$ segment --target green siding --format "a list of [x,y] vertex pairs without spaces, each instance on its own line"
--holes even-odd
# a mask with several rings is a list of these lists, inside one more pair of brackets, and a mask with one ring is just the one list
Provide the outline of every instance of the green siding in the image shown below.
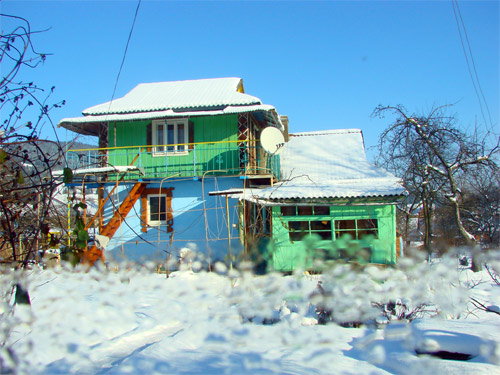
[[276,270],[289,271],[301,267],[309,269],[314,267],[314,263],[318,258],[318,249],[327,249],[328,253],[334,257],[339,256],[333,249],[338,248],[339,240],[323,240],[306,237],[299,241],[291,241],[289,235],[289,221],[306,221],[310,220],[321,221],[331,221],[332,231],[335,226],[335,220],[378,219],[378,238],[371,241],[371,263],[386,264],[392,264],[396,262],[396,249],[395,244],[396,238],[395,205],[391,204],[383,205],[363,205],[341,206],[330,206],[330,216],[282,216],[280,206],[273,207],[273,255],[273,266]]
[[[239,166],[239,159],[238,144],[234,142],[196,145],[194,150],[189,151],[187,155],[154,156],[149,152],[143,150],[135,164],[143,169],[147,177],[164,177],[180,173],[180,176],[202,175],[205,171],[224,169],[231,169],[226,174],[235,174]],[[193,117],[189,119],[194,125],[194,142],[220,142],[237,140],[237,115],[224,115],[218,116]],[[110,123],[108,135],[109,147],[140,146],[147,146],[147,127],[152,121],[138,121],[134,122]],[[128,148],[110,150],[108,160],[111,165],[130,165],[138,153],[138,149]]]

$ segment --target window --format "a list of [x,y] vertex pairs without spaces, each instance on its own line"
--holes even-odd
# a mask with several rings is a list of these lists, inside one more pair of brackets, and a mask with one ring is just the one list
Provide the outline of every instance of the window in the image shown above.
[[281,206],[281,215],[286,216],[295,216],[296,214],[296,207],[294,206]]
[[311,235],[317,235],[323,240],[332,240],[331,224],[331,220],[314,220],[312,221],[288,221],[289,229],[289,234],[290,240],[294,241],[298,241],[302,240],[304,236]]
[[330,216],[330,206],[281,206],[281,214],[284,216],[313,216],[311,215],[320,216]]
[[168,210],[167,203],[167,194],[151,194],[147,196],[148,202],[148,224],[152,226],[156,226],[167,223],[167,214]]
[[173,231],[172,192],[173,188],[162,188],[161,190],[158,188],[145,188],[141,196],[141,220],[142,232],[147,232],[148,227],[166,226],[167,232],[169,233]]
[[188,151],[188,119],[170,119],[168,120],[163,120],[153,121],[152,132],[152,143],[157,146],[153,148],[153,156],[162,156],[174,154],[186,154]]
[[335,238],[339,238],[346,234],[350,235],[352,239],[361,239],[369,235],[371,235],[378,239],[378,223],[377,219],[360,219],[354,220],[335,220]]
[[378,219],[343,219],[337,220],[335,213],[330,211],[330,206],[301,206],[285,205],[280,207],[281,214],[287,222],[289,233],[289,237],[291,241],[301,241],[305,236],[312,235],[317,235],[323,240],[340,239],[343,235],[348,235],[355,240],[360,240],[368,236],[372,236],[378,238]]

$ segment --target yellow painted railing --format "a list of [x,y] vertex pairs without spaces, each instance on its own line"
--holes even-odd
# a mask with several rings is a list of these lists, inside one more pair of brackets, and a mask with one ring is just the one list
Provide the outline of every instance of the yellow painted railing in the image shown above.
[[[208,171],[219,171],[215,174],[237,175],[248,174],[272,174],[279,179],[279,156],[266,154],[257,141],[246,141],[232,140],[226,141],[158,145],[122,146],[102,148],[75,149],[67,152],[67,166],[73,169],[83,169],[107,166],[128,166],[135,159],[134,165],[140,168],[143,174],[140,178],[157,178],[177,174],[182,177],[190,177],[201,176]],[[141,176],[131,174],[128,179],[137,179]]]

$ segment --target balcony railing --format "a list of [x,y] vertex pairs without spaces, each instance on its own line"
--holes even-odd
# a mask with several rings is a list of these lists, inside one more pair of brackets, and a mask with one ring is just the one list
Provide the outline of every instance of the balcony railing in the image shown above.
[[126,176],[127,179],[150,178],[162,178],[171,176],[186,177],[199,177],[205,174],[212,175],[272,175],[279,180],[280,163],[278,155],[270,155],[264,152],[257,141],[223,141],[221,142],[209,142],[168,145],[121,147],[69,150],[66,155],[67,166],[72,169],[84,169],[109,166],[126,166],[133,165],[139,168],[142,174],[130,173]]

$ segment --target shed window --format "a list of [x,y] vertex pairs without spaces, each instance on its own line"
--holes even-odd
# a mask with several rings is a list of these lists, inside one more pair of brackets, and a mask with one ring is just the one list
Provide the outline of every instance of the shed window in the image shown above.
[[371,235],[378,239],[378,219],[360,219],[352,220],[335,220],[335,238],[339,238],[346,234],[350,235],[352,239],[361,239],[367,235]]
[[330,216],[330,206],[281,206],[281,214],[284,216],[314,216],[312,215],[319,216]]
[[188,150],[188,119],[170,119],[168,120],[163,120],[153,121],[152,137],[152,141],[155,146],[153,149],[153,156],[158,156],[186,154]]
[[285,205],[280,208],[282,216],[287,217],[286,219],[289,231],[289,237],[291,241],[299,241],[308,235],[317,235],[323,240],[327,240],[338,239],[345,235],[349,235],[353,240],[360,240],[369,235],[378,238],[378,219],[343,219],[337,220],[334,214],[330,214],[330,206],[311,205],[309,206],[299,206]]
[[319,221],[321,220],[315,220],[313,221],[288,221],[289,229],[289,234],[290,240],[294,241],[298,241],[302,240],[304,236],[311,235],[318,235],[323,240],[332,240],[331,224],[330,220]]
[[296,207],[294,206],[281,206],[281,215],[286,216],[295,216],[296,214]]

